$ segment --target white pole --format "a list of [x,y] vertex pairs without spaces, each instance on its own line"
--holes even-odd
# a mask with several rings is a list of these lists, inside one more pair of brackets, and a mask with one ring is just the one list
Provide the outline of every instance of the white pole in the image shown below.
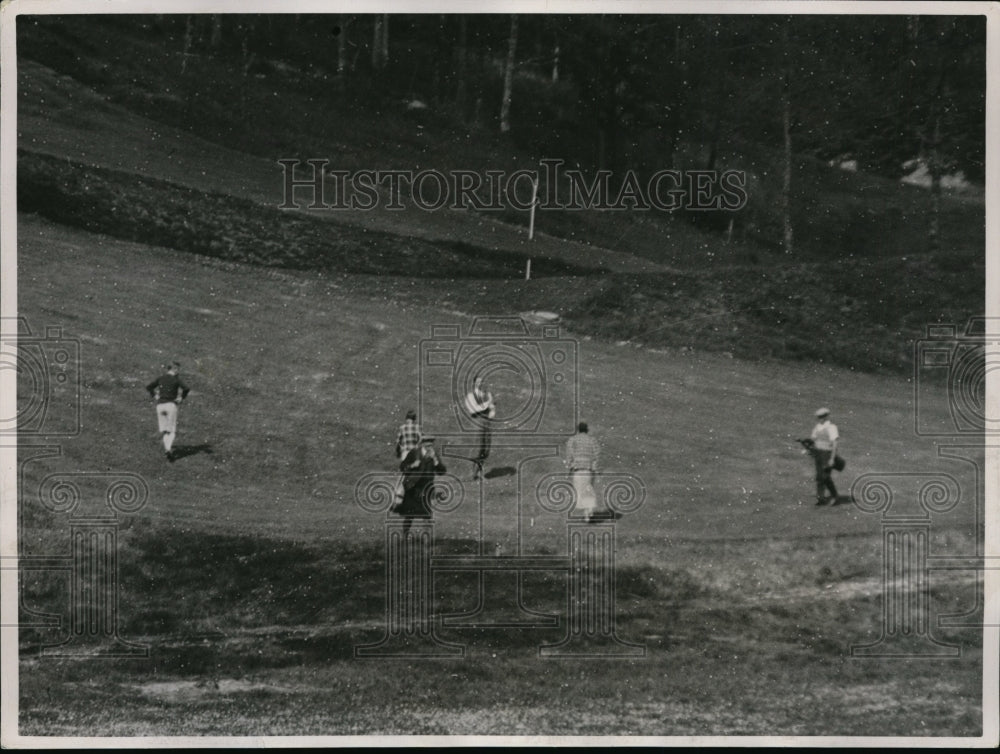
[[533,239],[534,228],[535,210],[537,203],[538,177],[536,176],[533,182],[533,189],[530,213],[529,228],[529,241]]
[[[533,188],[529,224],[529,241],[533,240],[534,230],[535,210],[537,203],[538,179],[537,174],[533,182]],[[531,257],[527,260],[525,280],[530,280]]]

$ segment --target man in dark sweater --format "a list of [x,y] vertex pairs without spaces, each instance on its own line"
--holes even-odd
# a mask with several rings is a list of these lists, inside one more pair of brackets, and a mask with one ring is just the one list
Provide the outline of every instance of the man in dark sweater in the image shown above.
[[404,533],[410,529],[413,518],[432,518],[432,513],[430,505],[434,490],[434,481],[437,474],[446,473],[446,468],[438,457],[433,444],[435,438],[424,435],[418,447],[412,449],[401,462],[400,469],[403,473],[403,484],[404,490],[402,503],[393,510],[404,517]]
[[189,389],[179,378],[180,365],[176,361],[166,366],[166,373],[153,381],[147,386],[147,390],[156,402],[156,407],[159,430],[162,438],[167,460],[173,462],[175,458],[172,448],[176,433],[178,406],[188,395]]

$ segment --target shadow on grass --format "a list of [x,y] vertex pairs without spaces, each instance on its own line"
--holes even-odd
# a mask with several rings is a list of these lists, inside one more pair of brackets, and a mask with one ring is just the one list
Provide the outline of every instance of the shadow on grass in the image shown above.
[[331,616],[377,617],[383,611],[384,569],[381,542],[359,545],[340,545],[333,551],[321,544],[309,545],[248,535],[216,534],[161,526],[134,533],[120,555],[123,587],[130,595],[130,605],[122,627],[129,634],[187,633],[200,631],[204,625],[249,628],[265,626],[311,624],[331,620]]
[[[302,543],[256,536],[192,531],[179,527],[149,523],[129,531],[119,555],[122,594],[117,627],[121,636],[150,645],[149,672],[234,673],[251,669],[344,661],[353,657],[354,647],[378,641],[385,632],[388,612],[385,551],[381,538],[368,543]],[[616,567],[616,604],[606,604],[621,639],[646,643],[651,651],[676,651],[692,645],[712,657],[758,651],[761,646],[784,648],[807,661],[842,659],[849,643],[863,639],[880,615],[877,594],[860,594],[852,600],[766,600],[758,603],[709,588],[696,569],[641,564]],[[441,639],[468,646],[472,657],[485,649],[521,653],[563,638],[570,609],[567,572],[560,569],[527,572],[470,570],[434,573],[431,613]],[[480,547],[475,539],[443,538],[436,543],[435,554],[476,556]],[[22,631],[21,651],[57,643],[67,628]],[[33,607],[58,614],[65,611],[65,592],[57,590],[33,594]],[[470,616],[469,620],[445,624],[444,616]],[[525,617],[549,616],[557,620],[533,620],[525,627]],[[815,587],[818,598],[830,579]]]
[[829,505],[833,506],[840,505],[849,504],[853,504],[854,502],[852,495],[848,494],[840,494],[834,499],[830,501]]
[[211,454],[214,452],[211,444],[207,443],[196,445],[175,445],[173,448],[173,455],[175,460],[179,460],[191,456],[197,455],[202,453]]

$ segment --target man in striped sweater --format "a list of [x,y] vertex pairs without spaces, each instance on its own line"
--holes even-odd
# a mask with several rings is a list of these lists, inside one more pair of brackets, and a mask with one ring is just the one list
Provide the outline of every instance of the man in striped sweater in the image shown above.
[[595,519],[595,513],[597,502],[593,484],[600,451],[597,441],[591,436],[586,422],[579,422],[577,433],[566,442],[565,451],[565,463],[569,468],[575,493],[576,509],[589,522]]
[[479,427],[479,446],[477,454],[474,460],[476,467],[473,479],[478,480],[482,475],[484,462],[489,455],[491,446],[491,428],[490,423],[495,415],[495,406],[492,394],[483,387],[483,376],[475,376],[473,388],[466,396],[464,403],[465,410],[473,420],[475,425]]

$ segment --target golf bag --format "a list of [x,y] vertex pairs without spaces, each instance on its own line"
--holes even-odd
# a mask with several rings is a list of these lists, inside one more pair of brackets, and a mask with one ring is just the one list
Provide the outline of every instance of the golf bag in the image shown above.
[[[797,440],[806,450],[809,454],[814,455],[816,451],[815,442],[810,438],[803,438]],[[843,471],[846,467],[846,462],[844,458],[838,454],[833,458],[833,469],[837,471]]]

